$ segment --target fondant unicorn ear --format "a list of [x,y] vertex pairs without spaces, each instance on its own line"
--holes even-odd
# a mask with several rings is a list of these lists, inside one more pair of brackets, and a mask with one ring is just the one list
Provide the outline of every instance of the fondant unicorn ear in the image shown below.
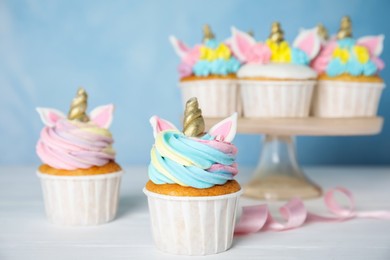
[[160,132],[166,130],[170,130],[170,129],[174,130],[178,130],[177,129],[173,124],[166,120],[160,118],[156,116],[152,116],[149,121],[153,129],[153,133],[154,137]]
[[90,120],[100,127],[108,129],[110,126],[112,122],[114,109],[114,105],[110,104],[108,105],[106,105],[97,107],[91,111],[90,116]]
[[316,28],[305,30],[306,29],[301,29],[298,35],[294,41],[293,43],[293,47],[297,48],[305,52],[308,56],[311,61],[314,57],[316,57],[320,50],[321,45],[321,41],[320,37],[318,33],[318,29],[316,26]]
[[252,47],[256,44],[256,40],[251,36],[247,33],[240,31],[234,27],[231,28],[232,33],[232,37],[230,41],[231,49],[232,47],[233,52],[241,62],[243,62],[247,61],[247,54],[249,54]]
[[36,109],[39,114],[42,121],[45,125],[49,127],[53,127],[56,123],[57,121],[61,119],[66,118],[65,114],[58,110],[49,108],[36,108]]
[[383,47],[384,35],[380,35],[376,36],[368,36],[360,38],[357,40],[357,44],[360,45],[365,46],[370,52],[373,56],[378,56],[382,53],[383,49]]
[[234,113],[233,115],[223,120],[212,127],[208,132],[208,134],[214,137],[216,137],[216,140],[227,142],[231,142],[234,138],[236,134],[237,128],[237,113]]
[[176,53],[180,58],[184,58],[186,55],[191,49],[185,45],[182,41],[178,40],[175,36],[170,36],[169,39]]

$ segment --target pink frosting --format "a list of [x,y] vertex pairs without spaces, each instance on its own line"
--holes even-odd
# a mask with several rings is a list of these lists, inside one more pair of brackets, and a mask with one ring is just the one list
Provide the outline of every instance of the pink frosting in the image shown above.
[[179,77],[182,78],[190,76],[192,73],[192,66],[182,62],[178,67]]
[[244,54],[246,58],[246,62],[249,63],[266,64],[270,62],[271,56],[271,51],[267,45],[259,43],[257,43],[247,50]]
[[110,161],[115,159],[115,153],[111,147],[113,140],[107,129],[102,129],[103,131],[107,131],[107,136],[92,130],[99,128],[97,125],[91,122],[85,123],[60,119],[51,127],[47,126],[41,131],[41,135],[36,148],[38,155],[43,162],[54,168],[60,169],[71,170],[82,168],[89,168],[93,166],[100,166],[104,165]]
[[182,58],[182,62],[192,67],[199,59],[200,57],[200,49],[201,45],[197,45],[192,48],[193,49],[188,50],[188,51],[184,57]]
[[[229,155],[234,156],[237,154],[238,150],[234,144],[215,140],[206,140],[194,138],[194,140],[199,141],[197,142],[203,143],[221,152]],[[212,172],[223,171],[232,173],[234,177],[238,172],[238,164],[236,163],[231,164],[233,165],[225,165],[216,163],[211,166],[207,171]]]
[[311,67],[319,73],[322,73],[326,71],[327,66],[332,58],[333,52],[336,47],[337,47],[337,43],[336,40],[331,40],[323,46],[322,45],[321,50],[318,56],[312,61],[311,66]]

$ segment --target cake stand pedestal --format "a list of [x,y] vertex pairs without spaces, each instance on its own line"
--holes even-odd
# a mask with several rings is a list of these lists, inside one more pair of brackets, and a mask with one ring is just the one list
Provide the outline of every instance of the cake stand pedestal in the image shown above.
[[[307,178],[297,162],[295,148],[294,136],[342,136],[365,135],[372,135],[377,134],[381,131],[383,123],[383,118],[379,117],[357,118],[319,118],[310,117],[306,118],[239,118],[237,132],[244,134],[264,134],[262,141],[262,150],[257,167],[249,183],[244,186],[244,196],[260,199],[283,200],[294,197],[307,198],[312,198],[320,196],[322,192],[320,187]],[[205,118],[206,128],[208,128],[222,120],[222,118]]]

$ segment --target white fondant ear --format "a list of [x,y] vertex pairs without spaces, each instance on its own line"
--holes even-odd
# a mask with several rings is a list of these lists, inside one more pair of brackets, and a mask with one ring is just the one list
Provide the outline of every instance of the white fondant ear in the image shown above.
[[174,36],[170,36],[169,39],[176,53],[180,58],[184,58],[190,50],[190,48],[186,46],[183,42],[179,40]]
[[231,28],[232,33],[232,37],[230,41],[231,47],[234,53],[240,61],[246,61],[247,59],[246,55],[250,52],[251,48],[256,44],[256,40],[251,36],[248,34],[244,32],[240,31],[234,27]]
[[237,113],[234,113],[233,115],[223,120],[212,127],[208,132],[208,134],[214,137],[218,140],[226,142],[231,142],[234,138],[236,134],[237,128]]
[[100,127],[108,129],[110,126],[112,122],[114,109],[114,105],[110,104],[108,105],[106,105],[97,107],[91,111],[90,116],[90,120]]
[[177,130],[177,129],[173,124],[166,120],[160,118],[156,116],[152,116],[149,121],[153,129],[153,134],[155,138],[157,134],[162,131],[171,129],[173,130]]
[[369,49],[370,53],[375,56],[379,56],[382,53],[383,49],[384,35],[380,35],[376,36],[368,36],[360,38],[357,40],[357,44],[360,45],[364,46]]
[[56,123],[57,121],[61,119],[66,118],[65,114],[58,110],[49,108],[38,108],[40,107],[36,108],[36,109],[39,114],[42,121],[46,126],[53,127]]
[[297,48],[305,52],[308,56],[311,61],[314,57],[316,57],[320,50],[321,45],[321,41],[320,36],[319,36],[317,27],[315,28],[306,30],[302,29],[301,28],[300,32],[296,38],[293,43],[293,47]]

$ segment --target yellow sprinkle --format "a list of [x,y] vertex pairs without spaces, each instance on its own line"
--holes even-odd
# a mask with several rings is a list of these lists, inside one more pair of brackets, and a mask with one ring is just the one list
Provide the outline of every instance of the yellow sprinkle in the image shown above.
[[348,49],[345,49],[338,47],[334,50],[333,55],[334,58],[339,58],[344,65],[349,59],[349,53]]
[[204,46],[201,46],[200,49],[200,58],[201,60],[205,60],[206,59],[208,50],[207,50],[208,48]]
[[275,42],[268,39],[266,42],[271,51],[271,61],[274,62],[285,62],[287,63],[291,61],[291,49],[286,41],[284,41],[280,43],[279,44]]
[[368,62],[370,57],[367,48],[363,46],[354,46],[354,51],[358,61],[363,64],[364,64]]
[[216,50],[216,54],[217,58],[226,59],[226,60],[230,58],[231,54],[230,50],[226,45],[222,43],[223,44],[220,44]]

